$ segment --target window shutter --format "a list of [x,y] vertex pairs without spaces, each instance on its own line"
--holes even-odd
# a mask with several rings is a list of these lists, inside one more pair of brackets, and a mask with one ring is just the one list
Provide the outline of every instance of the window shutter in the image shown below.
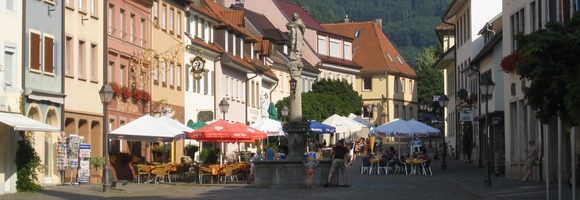
[[44,60],[44,71],[50,73],[54,73],[54,47],[53,38],[45,37],[44,40],[44,53],[45,51]]
[[40,35],[36,33],[31,33],[30,36],[30,63],[29,65],[30,69],[39,70],[40,70]]

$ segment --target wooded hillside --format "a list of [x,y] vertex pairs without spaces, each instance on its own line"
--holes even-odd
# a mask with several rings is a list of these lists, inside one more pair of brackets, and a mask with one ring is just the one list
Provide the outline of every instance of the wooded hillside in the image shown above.
[[389,39],[410,65],[415,69],[415,57],[421,52],[423,48],[434,45],[438,43],[434,30],[442,21],[441,16],[452,0],[285,0],[303,6],[307,6],[310,14],[321,24],[328,23],[343,22],[347,14],[351,21],[368,21],[380,18],[383,22],[383,31]]

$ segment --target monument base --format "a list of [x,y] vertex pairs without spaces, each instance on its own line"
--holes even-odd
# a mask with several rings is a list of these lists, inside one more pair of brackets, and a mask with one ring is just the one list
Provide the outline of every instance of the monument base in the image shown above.
[[[254,183],[250,186],[257,187],[306,187],[307,170],[302,161],[254,161]],[[328,178],[328,173],[330,172],[331,160],[321,160],[315,169],[313,180],[315,186],[323,186],[326,182]],[[332,176],[331,185],[338,185],[338,177],[336,173]],[[339,178],[343,178],[341,174]]]

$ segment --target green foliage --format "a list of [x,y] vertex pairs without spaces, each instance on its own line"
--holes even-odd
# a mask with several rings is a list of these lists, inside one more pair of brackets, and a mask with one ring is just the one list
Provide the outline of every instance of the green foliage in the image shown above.
[[163,146],[154,146],[151,151],[155,153],[165,153],[169,151]]
[[471,156],[473,148],[473,127],[471,122],[464,122],[462,125],[462,152],[467,156],[468,160],[471,160]]
[[580,97],[580,80],[577,76],[580,72],[580,61],[577,57],[580,53],[580,13],[577,12],[571,20],[565,24],[558,22],[553,22],[547,23],[545,28],[531,33],[527,35],[520,34],[515,37],[518,45],[518,49],[524,57],[523,61],[517,63],[516,68],[516,72],[522,80],[531,81],[531,84],[524,88],[525,97],[532,109],[537,110],[536,117],[543,123],[548,123],[553,117],[560,116],[563,121],[575,125],[580,119],[580,106],[577,102]]
[[434,69],[432,66],[437,60],[442,53],[442,49],[440,45],[423,48],[425,49],[416,57],[416,72],[420,78],[417,82],[418,102],[424,101],[430,104],[433,100],[433,96],[436,95],[443,94],[443,71],[438,69]]
[[97,170],[102,167],[104,166],[105,162],[105,158],[102,156],[96,156],[91,153],[91,155],[89,159],[89,164],[91,168]]
[[33,146],[32,141],[32,137],[28,135],[23,135],[24,139],[22,141],[18,141],[18,148],[16,152],[16,157],[14,162],[16,166],[17,170],[17,175],[16,188],[18,192],[36,192],[42,190],[41,186],[37,180],[37,173],[41,173],[44,171],[44,167],[41,163],[41,159],[37,154]]
[[220,151],[220,149],[207,148],[203,148],[200,154],[200,159],[203,160],[204,163],[217,163]]
[[343,0],[285,0],[303,6],[308,6],[310,15],[320,24],[329,23],[344,22],[344,18],[348,15],[350,21],[369,21],[379,18],[383,20],[383,31],[401,54],[411,66],[415,66],[414,59],[424,47],[433,45],[438,43],[437,38],[433,28],[442,23],[441,17],[452,0],[416,1],[418,0],[367,0],[363,1]]
[[192,152],[194,153],[198,151],[199,150],[199,146],[190,144],[189,144],[185,146],[185,150],[188,152]]
[[[348,116],[351,112],[360,116],[362,103],[362,97],[356,91],[352,89],[352,85],[345,80],[339,81],[337,80],[321,79],[312,84],[312,92],[302,93],[302,111],[303,118],[310,120],[322,121],[327,118],[335,114],[343,116]],[[280,109],[285,105],[290,108],[290,99],[286,97],[276,103],[276,107]]]

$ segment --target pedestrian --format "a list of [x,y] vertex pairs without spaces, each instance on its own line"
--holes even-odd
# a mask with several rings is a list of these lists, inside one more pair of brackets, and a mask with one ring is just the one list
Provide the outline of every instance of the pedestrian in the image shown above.
[[328,178],[327,182],[324,186],[324,187],[328,187],[332,178],[332,176],[336,169],[338,168],[343,175],[343,179],[345,184],[342,186],[346,187],[350,187],[350,186],[347,181],[346,166],[345,159],[344,159],[346,154],[348,153],[348,149],[344,146],[344,141],[339,141],[333,149],[332,154],[334,154]]
[[283,149],[281,148],[279,148],[279,151],[277,157],[278,155],[278,160],[285,160],[286,156]]
[[275,152],[271,144],[269,146],[268,144],[268,149],[266,150],[266,154],[267,160],[271,161],[275,160]]
[[350,149],[350,153],[349,151],[350,157],[348,164],[349,166],[353,166],[352,165],[356,158],[356,154],[358,150],[357,149],[356,150],[357,146],[353,138],[351,138],[349,143]]
[[313,180],[314,168],[320,163],[313,157],[308,157],[308,161],[306,161],[305,160],[304,165],[307,169],[307,177],[306,184],[307,188],[312,188],[313,186]]
[[323,144],[322,142],[323,147],[326,147],[327,143],[325,139],[323,139]]
[[256,152],[252,158],[251,161],[252,161],[251,164],[250,173],[248,178],[248,182],[246,183],[250,184],[251,182],[251,180],[254,174],[254,161],[257,161],[264,160],[264,156],[262,155],[262,151],[260,147],[258,147]]
[[523,179],[521,180],[525,182],[528,181],[531,174],[533,170],[533,165],[534,165],[536,160],[538,160],[538,150],[534,140],[529,140],[528,146],[529,144],[529,149],[524,150],[527,154],[526,169],[526,173]]

